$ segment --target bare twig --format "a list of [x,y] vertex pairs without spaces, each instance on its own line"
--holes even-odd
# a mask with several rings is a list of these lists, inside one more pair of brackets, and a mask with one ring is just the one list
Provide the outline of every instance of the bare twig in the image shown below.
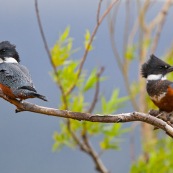
[[97,25],[99,22],[100,16],[100,12],[101,8],[102,0],[100,0],[99,3],[97,13]]
[[125,55],[127,50],[128,40],[129,31],[130,19],[130,4],[129,0],[126,0],[126,10],[125,25],[124,29],[123,42],[123,49],[124,61],[127,61],[127,59]]
[[133,43],[134,38],[137,32],[139,27],[139,23],[138,18],[134,23],[133,27],[129,35],[128,41],[128,45],[132,45]]
[[[105,11],[104,13],[99,19],[91,35],[91,37],[86,48],[83,56],[81,62],[80,62],[78,71],[76,80],[74,82],[67,92],[66,91],[65,95],[70,95],[68,94],[72,92],[76,85],[76,83],[78,80],[82,71],[83,66],[87,57],[89,50],[90,47],[97,32],[100,25],[109,12],[110,12],[113,7],[119,0],[114,0]],[[98,10],[97,10],[98,12],[100,11]],[[98,9],[100,8],[99,6]]]
[[[128,68],[129,64],[127,58],[126,60],[125,55],[124,58],[121,58],[116,45],[115,40],[115,25],[118,9],[119,8],[116,8],[111,18],[111,15],[109,15],[109,20],[110,38],[111,44],[115,59],[122,74],[124,81],[126,89],[130,97],[131,102],[134,109],[138,111],[139,109],[139,108],[134,96],[133,95],[130,88],[130,84],[128,74]],[[124,43],[123,47],[124,51],[123,50],[123,55],[125,54],[127,47],[127,41],[128,39],[126,38],[127,36],[129,24],[124,24],[126,25],[124,33]],[[126,16],[126,20],[128,20],[129,19],[128,12],[127,12]],[[129,4],[127,4],[127,8],[129,8]],[[124,61],[120,60],[123,59]],[[129,3],[128,0],[127,3]]]
[[99,83],[100,77],[104,70],[104,67],[101,67],[100,71],[97,73],[97,79],[95,92],[93,100],[90,106],[90,107],[87,112],[92,113],[92,112],[94,109],[98,99],[99,91]]
[[150,24],[150,27],[153,28],[157,25],[158,25],[158,27],[153,41],[151,49],[151,53],[154,53],[157,47],[161,32],[165,22],[168,11],[171,6],[172,2],[172,0],[167,0],[161,10],[158,14],[153,20]]
[[40,32],[44,45],[45,49],[51,63],[52,67],[56,69],[56,67],[55,67],[53,62],[51,56],[48,45],[46,39],[43,29],[40,17],[39,12],[38,4],[37,0],[35,0],[35,8],[36,12],[37,20],[39,27]]
[[46,51],[51,64],[53,68],[55,74],[57,78],[57,84],[61,92],[63,100],[64,106],[65,104],[65,109],[68,109],[66,96],[65,95],[64,90],[59,79],[58,78],[59,75],[56,69],[56,67],[54,63],[53,62],[49,49],[45,35],[43,29],[39,13],[38,3],[37,0],[35,0],[35,8],[37,19],[38,24],[40,32],[44,45]]
[[115,25],[117,17],[119,6],[120,2],[119,2],[114,10],[113,15],[112,13],[112,17],[110,13],[108,16],[109,29],[110,33],[109,31],[110,35],[110,39],[114,55],[115,58],[117,62],[120,69],[124,68],[123,67],[123,63],[121,62],[121,58],[118,51],[115,41]]
[[145,22],[145,15],[148,10],[148,9],[150,5],[150,0],[146,0],[144,3],[143,7],[140,11],[139,17],[139,21],[140,25],[143,30],[143,31],[147,32],[148,31],[148,27],[146,23]]
[[154,19],[150,22],[148,28],[149,26],[150,31],[151,30],[158,24],[162,21],[165,20],[166,14],[167,16],[168,11],[171,6],[171,5],[173,2],[172,0],[166,0],[161,10]]

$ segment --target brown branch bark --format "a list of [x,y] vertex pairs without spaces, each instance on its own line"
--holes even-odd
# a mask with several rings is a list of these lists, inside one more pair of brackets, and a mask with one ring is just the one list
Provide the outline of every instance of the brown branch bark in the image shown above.
[[96,170],[102,173],[109,173],[109,172],[102,162],[101,159],[100,159],[98,154],[97,154],[88,140],[88,137],[86,133],[84,133],[83,137],[82,135],[83,139],[83,140],[85,144],[88,148],[88,152],[87,152],[92,158],[96,166]]
[[23,102],[23,103],[17,100],[10,99],[5,96],[1,93],[0,92],[0,96],[9,102],[13,104],[17,107],[17,111],[19,112],[23,111],[27,111],[36,113],[48,115],[50,116],[61,117],[69,119],[73,119],[81,121],[99,122],[106,123],[121,123],[137,121],[145,122],[149,124],[157,127],[161,129],[167,133],[167,134],[173,138],[173,128],[164,121],[156,117],[152,116],[149,114],[139,112],[125,113],[113,115],[104,115],[87,113],[75,112],[70,111],[66,110],[61,110],[53,108],[45,107],[34,104],[27,102]]

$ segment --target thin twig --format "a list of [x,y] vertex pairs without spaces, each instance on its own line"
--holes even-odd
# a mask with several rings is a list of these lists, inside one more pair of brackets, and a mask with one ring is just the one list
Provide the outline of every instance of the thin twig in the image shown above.
[[[134,109],[138,111],[139,109],[138,104],[136,102],[135,98],[132,94],[130,87],[130,84],[128,76],[128,63],[124,57],[124,62],[121,61],[121,58],[116,45],[115,40],[115,25],[118,9],[119,8],[115,9],[114,13],[112,17],[112,19],[110,15],[109,16],[109,22],[110,38],[111,44],[115,59],[122,74],[124,81],[126,89],[130,97],[131,102],[133,107],[134,107]],[[127,30],[125,30],[125,33],[124,38],[126,34],[127,36]],[[124,44],[126,44],[126,42],[127,42],[125,38],[124,39]],[[124,50],[126,47],[128,46],[124,46]],[[128,28],[128,26],[125,27]]]
[[52,60],[48,45],[46,39],[43,29],[40,17],[39,12],[38,4],[37,0],[35,0],[35,8],[36,12],[37,20],[39,27],[40,32],[44,45],[46,52],[49,58],[50,62],[52,66],[52,67],[56,69],[56,68]]
[[150,5],[150,0],[146,0],[144,3],[143,7],[140,11],[139,17],[139,21],[140,25],[143,30],[143,31],[147,32],[148,31],[148,27],[146,23],[145,22],[145,15],[148,10],[148,9]]
[[134,23],[133,27],[129,35],[128,41],[128,45],[132,45],[134,40],[134,38],[137,32],[139,27],[139,23],[138,18]]
[[49,49],[45,35],[43,29],[40,16],[39,11],[38,4],[37,0],[35,0],[35,8],[37,20],[40,32],[43,42],[44,46],[48,56],[50,63],[52,66],[55,74],[57,78],[57,84],[61,92],[63,100],[64,106],[65,104],[65,109],[68,109],[66,96],[65,95],[64,90],[59,79],[58,78],[59,75],[56,68],[55,64],[53,62]]
[[148,26],[151,31],[157,24],[159,24],[163,19],[164,21],[166,16],[168,12],[168,11],[171,6],[172,2],[173,4],[172,0],[166,0],[164,5],[163,6],[161,10],[154,19],[150,22]]
[[100,12],[101,8],[102,0],[100,0],[99,3],[97,13],[97,25],[99,22],[100,16]]
[[[110,5],[105,11],[103,15],[101,16],[94,29],[91,35],[91,37],[86,48],[83,56],[81,62],[80,62],[78,71],[76,80],[74,82],[67,92],[65,94],[66,96],[70,94],[73,90],[74,89],[79,78],[81,74],[83,66],[87,57],[89,50],[90,47],[92,43],[97,32],[100,25],[104,19],[111,10],[113,7],[119,0],[114,0]],[[98,9],[97,11],[99,11]]]
[[115,57],[119,67],[120,68],[122,69],[123,67],[123,65],[121,61],[121,58],[118,51],[115,41],[115,27],[117,16],[120,2],[118,3],[117,4],[117,5],[111,18],[111,14],[108,15],[109,30],[111,43],[114,55],[114,57]]
[[101,67],[100,71],[98,72],[96,77],[97,77],[96,87],[94,97],[89,109],[88,110],[87,112],[92,113],[98,100],[99,90],[100,86],[99,88],[99,83],[101,82],[99,82],[101,74],[103,73],[104,69],[104,67]]
[[124,30],[123,41],[123,50],[124,60],[126,63],[127,59],[125,55],[127,51],[128,39],[129,32],[130,18],[130,4],[129,0],[126,0],[126,9],[125,24]]
[[173,0],[167,0],[164,5],[162,9],[150,24],[150,28],[151,26],[152,28],[156,26],[157,24],[158,26],[157,31],[153,40],[153,42],[151,48],[151,54],[154,53],[157,47],[161,32],[165,22],[166,18],[167,15],[170,7],[171,7],[172,1]]

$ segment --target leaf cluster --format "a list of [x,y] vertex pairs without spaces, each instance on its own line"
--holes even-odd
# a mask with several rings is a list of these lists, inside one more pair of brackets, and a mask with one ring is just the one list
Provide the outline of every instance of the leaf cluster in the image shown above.
[[157,172],[162,173],[172,173],[173,169],[173,161],[172,157],[173,157],[172,143],[172,139],[169,137],[164,138],[159,140],[158,140],[156,145],[152,145],[154,146],[150,149],[149,156],[149,158],[146,164],[146,159],[142,156],[133,164],[130,172],[133,173],[153,173]]
[[[68,95],[66,95],[68,109],[72,111],[81,112],[87,112],[90,106],[92,101],[86,102],[86,96],[91,95],[90,100],[92,100],[96,89],[96,84],[101,82],[105,80],[105,77],[98,78],[98,69],[96,66],[89,74],[83,69],[81,74],[82,75],[78,76],[79,65],[81,61],[80,59],[75,59],[71,56],[79,49],[73,49],[73,40],[70,36],[70,29],[71,28],[67,27],[64,32],[60,35],[58,40],[52,49],[51,52],[53,62],[57,69],[57,73],[52,73],[53,80],[60,82],[64,92],[66,93],[69,89],[75,83],[75,90]],[[68,120],[69,122],[63,121],[61,122],[59,131],[54,132],[53,138],[54,140],[53,151],[61,149],[65,146],[72,148],[78,145],[77,144],[73,137],[72,132],[82,141],[83,134],[87,135],[89,139],[93,137],[100,136],[100,140],[98,143],[101,150],[112,149],[118,149],[119,140],[117,139],[121,134],[126,132],[126,130],[122,130],[122,124],[116,124],[108,125],[101,123],[81,122],[74,120]],[[100,113],[109,114],[116,112],[119,108],[123,106],[128,99],[128,97],[119,97],[119,90],[115,89],[112,93],[110,98],[106,99],[103,95],[99,95],[97,100],[101,106],[96,110],[100,109]],[[88,44],[90,39],[90,33],[88,29],[84,36],[84,48],[90,51],[94,50],[91,44],[88,48]],[[61,110],[64,106],[63,100],[61,95],[62,102],[60,106]],[[69,128],[69,123],[70,121],[70,131]]]

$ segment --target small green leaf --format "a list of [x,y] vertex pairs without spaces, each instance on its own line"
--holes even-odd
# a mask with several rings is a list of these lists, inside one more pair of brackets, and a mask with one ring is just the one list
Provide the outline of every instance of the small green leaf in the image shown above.
[[84,101],[84,95],[82,94],[77,94],[79,95],[75,95],[72,99],[72,102],[70,106],[72,111],[81,112],[83,111]]
[[119,96],[119,90],[117,89],[116,88],[113,92],[111,97],[109,101],[106,101],[104,97],[101,99],[102,105],[102,110],[105,114],[109,114],[113,113],[118,109],[124,105],[125,101],[126,101],[130,98],[128,97],[120,97],[119,99],[118,94]]
[[90,38],[90,32],[87,28],[85,35],[85,40],[89,40]]
[[63,34],[61,34],[59,41],[63,42],[68,38],[70,31],[70,27],[68,27],[70,26],[66,27],[65,32],[64,30]]
[[85,34],[85,38],[84,45],[85,49],[87,49],[89,51],[93,50],[93,46],[90,44],[89,46],[89,44],[91,37],[90,31],[87,29]]
[[125,58],[127,58],[129,60],[133,60],[135,56],[135,53],[136,47],[132,45],[133,46],[128,46],[126,51],[125,54]]
[[97,81],[97,77],[96,73],[98,71],[95,69],[93,70],[92,71],[87,81],[86,82],[86,83],[83,90],[85,92],[92,88],[95,84]]
[[103,141],[100,142],[100,147],[105,150],[108,149],[112,149],[116,150],[120,147],[118,147],[118,142],[115,141],[112,137],[106,136]]

